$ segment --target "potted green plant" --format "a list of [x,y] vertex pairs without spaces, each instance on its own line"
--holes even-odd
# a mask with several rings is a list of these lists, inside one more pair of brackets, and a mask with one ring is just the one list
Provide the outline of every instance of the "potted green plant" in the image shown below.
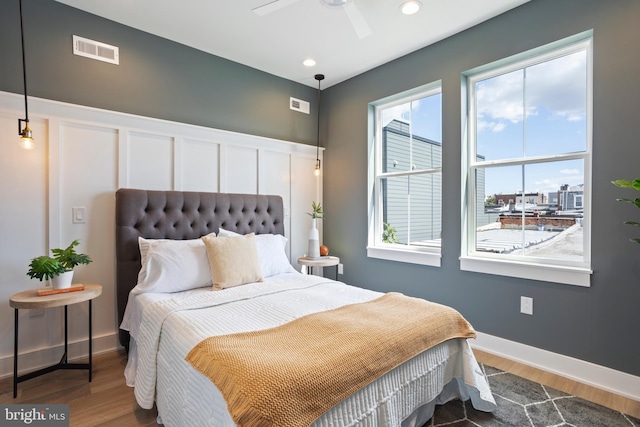
[[316,219],[323,219],[323,210],[320,202],[316,203],[315,201],[312,201],[312,212],[306,214],[312,217],[312,226],[309,232],[308,249],[307,258],[320,258],[320,251],[319,232],[316,226]]
[[[612,181],[613,184],[621,188],[634,189],[640,192],[640,178],[636,178],[636,179],[632,181],[626,180],[618,180]],[[617,201],[623,202],[630,203],[640,208],[640,198],[631,199],[627,198],[618,198]],[[636,227],[640,227],[640,223],[636,221],[625,221],[624,224],[631,225]],[[640,238],[631,238],[630,241],[640,244]]]
[[312,201],[312,212],[308,213],[307,214],[311,216],[312,219],[322,219],[323,217],[323,210],[320,202],[316,203],[315,201]]
[[77,253],[75,249],[79,244],[79,240],[77,238],[67,247],[63,249],[58,248],[50,250],[54,256],[40,256],[32,259],[29,265],[28,276],[33,279],[44,280],[51,280],[53,287],[56,289],[70,287],[73,275],[73,270],[77,265],[84,264],[88,264],[92,262],[91,258],[87,255],[82,253]]
[[383,222],[384,230],[383,229],[382,241],[385,243],[389,243],[396,244],[400,243],[400,242],[396,236],[397,229],[389,224],[385,222]]

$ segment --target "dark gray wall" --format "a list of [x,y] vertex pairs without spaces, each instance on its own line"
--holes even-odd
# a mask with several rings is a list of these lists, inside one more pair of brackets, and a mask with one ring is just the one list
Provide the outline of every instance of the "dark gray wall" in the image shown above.
[[[481,331],[606,366],[640,376],[640,339],[636,328],[640,323],[640,247],[626,241],[633,230],[620,223],[637,215],[637,210],[613,201],[624,193],[608,183],[614,179],[640,176],[636,161],[640,156],[637,127],[640,104],[640,57],[636,46],[640,36],[640,2],[636,0],[535,0],[469,30],[324,91],[321,138],[327,147],[323,169],[325,196],[324,241],[345,262],[345,282],[374,289],[399,291],[455,306]],[[592,28],[594,32],[594,130],[592,254],[594,272],[591,289],[459,271],[460,231],[460,120],[460,72]],[[315,144],[315,90],[112,22],[49,0],[24,0],[30,95],[72,103],[306,143]],[[443,267],[433,268],[367,258],[367,103],[439,79],[443,80]],[[3,0],[0,5],[0,90],[22,94],[18,10],[18,0]],[[71,34],[120,46],[121,62],[119,67],[71,55]],[[288,110],[289,95],[311,101],[312,114],[306,115]],[[535,316],[519,315],[519,296],[533,296]]]
[[[323,140],[326,147],[324,169],[325,204],[324,241],[344,262],[345,282],[378,290],[395,290],[453,306],[460,310],[479,331],[606,366],[640,376],[640,246],[628,242],[628,237],[639,230],[621,224],[624,219],[640,218],[639,209],[614,201],[625,193],[609,183],[612,179],[640,177],[638,131],[640,104],[640,57],[637,44],[640,39],[640,0],[535,0],[480,25],[323,91]],[[592,261],[594,271],[591,288],[587,288],[459,271],[461,228],[461,72],[590,29],[594,29],[594,79]],[[443,226],[442,267],[434,268],[367,258],[367,103],[439,79],[443,81]],[[519,314],[521,295],[534,297],[534,316]]]
[[[50,0],[23,0],[25,43],[27,52],[28,94],[32,96],[187,123],[316,145],[316,91],[312,88],[151,35]],[[1,0],[0,5],[0,90],[23,94],[18,0]],[[120,50],[120,66],[72,55],[72,34],[117,46]],[[289,96],[309,101],[313,107],[310,115],[289,110]]]

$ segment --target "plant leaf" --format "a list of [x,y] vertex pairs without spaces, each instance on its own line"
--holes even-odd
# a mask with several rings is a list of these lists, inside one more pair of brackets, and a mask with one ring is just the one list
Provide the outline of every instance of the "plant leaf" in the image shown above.
[[638,227],[640,227],[640,223],[635,221],[625,221],[624,224],[630,225]]
[[639,191],[640,191],[640,178],[636,178],[632,183],[633,188]]
[[633,187],[633,183],[631,181],[627,180],[620,179],[618,180],[611,181],[613,184],[621,188],[631,188]]
[[633,239],[628,239],[632,242],[634,242],[640,244],[640,238],[631,238]]
[[622,197],[624,198],[616,199],[616,202],[622,202],[629,203],[633,203],[633,200],[629,199],[626,198],[626,197]]

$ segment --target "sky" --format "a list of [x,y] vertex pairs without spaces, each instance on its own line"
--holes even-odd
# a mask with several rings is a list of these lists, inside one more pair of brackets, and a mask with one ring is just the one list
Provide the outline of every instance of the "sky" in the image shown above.
[[[582,51],[547,62],[478,82],[476,86],[477,110],[476,120],[477,132],[477,153],[490,160],[571,153],[587,149],[586,102],[586,52]],[[584,183],[584,167],[582,159],[525,166],[524,191],[546,193],[557,191],[562,184],[577,185]],[[522,189],[522,167],[500,167],[486,170],[485,195],[513,193]]]
[[[587,150],[586,98],[587,88],[586,66],[587,56],[585,50],[525,68],[478,82],[476,86],[476,100],[477,154],[484,156],[486,160],[493,160],[568,153]],[[561,185],[566,184],[572,186],[584,184],[584,167],[582,159],[524,166],[524,174],[521,166],[487,168],[485,174],[485,195],[511,194],[522,190],[524,181],[525,192],[540,192],[545,194],[558,191]],[[412,121],[412,133],[446,144],[442,139],[442,97],[439,93],[385,111],[385,121],[397,118]]]

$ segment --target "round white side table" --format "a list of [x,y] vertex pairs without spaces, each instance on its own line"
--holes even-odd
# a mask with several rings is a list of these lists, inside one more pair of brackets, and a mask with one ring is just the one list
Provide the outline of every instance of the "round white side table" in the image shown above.
[[317,258],[301,257],[297,259],[298,264],[302,265],[305,270],[304,272],[309,273],[308,268],[319,267],[326,267],[335,266],[335,279],[337,282],[338,276],[338,268],[340,261],[339,257],[331,256],[327,256],[323,257]]

